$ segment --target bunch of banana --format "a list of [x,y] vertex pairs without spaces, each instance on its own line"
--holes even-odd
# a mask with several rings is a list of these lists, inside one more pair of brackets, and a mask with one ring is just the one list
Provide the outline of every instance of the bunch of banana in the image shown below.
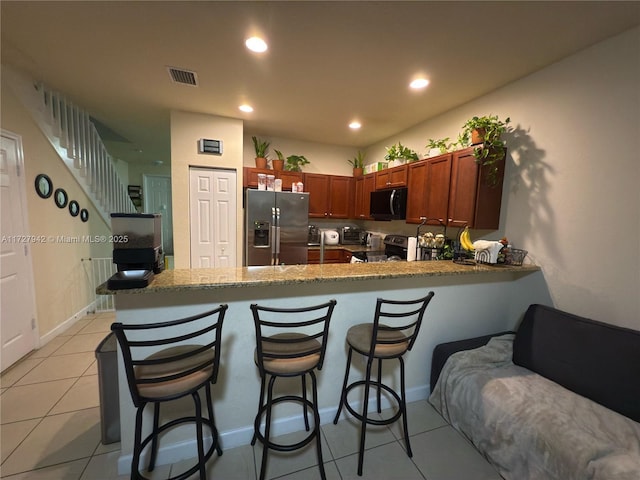
[[474,248],[473,243],[471,240],[469,231],[468,227],[465,227],[463,231],[461,232],[460,237],[460,243],[462,247],[463,248],[468,251],[474,251]]

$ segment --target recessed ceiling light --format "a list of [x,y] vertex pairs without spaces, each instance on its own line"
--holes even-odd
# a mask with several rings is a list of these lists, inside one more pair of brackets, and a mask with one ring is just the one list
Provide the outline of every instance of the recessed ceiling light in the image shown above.
[[360,128],[361,128],[361,123],[357,121],[353,121],[349,124],[349,128],[356,130]]
[[253,112],[253,107],[247,104],[244,104],[237,107],[243,112],[249,113]]
[[416,78],[418,79],[414,79],[410,84],[411,89],[420,89],[424,88],[429,84],[429,80],[428,80],[424,78]]
[[247,48],[254,52],[261,53],[266,51],[268,47],[265,41],[258,37],[251,37],[244,42]]

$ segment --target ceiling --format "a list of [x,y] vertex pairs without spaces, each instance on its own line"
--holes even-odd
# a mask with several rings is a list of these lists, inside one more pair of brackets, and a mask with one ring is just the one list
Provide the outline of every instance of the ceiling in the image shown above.
[[[178,110],[244,119],[246,130],[254,134],[357,147],[368,146],[524,76],[588,46],[640,24],[640,2],[468,2],[382,1],[324,2],[306,1],[272,2],[157,1],[129,2],[71,1],[20,2],[1,1],[1,62],[24,71],[80,104],[98,121],[110,154],[127,161],[170,161],[169,111]],[[175,84],[166,70],[170,66],[196,72],[198,87]],[[254,32],[265,36],[270,49],[260,56],[245,49],[244,40]],[[422,92],[410,91],[407,85],[416,74],[424,74],[431,82]],[[249,103],[256,109],[248,115],[237,110],[240,103]],[[353,131],[346,125],[355,118],[363,124],[361,130]]]

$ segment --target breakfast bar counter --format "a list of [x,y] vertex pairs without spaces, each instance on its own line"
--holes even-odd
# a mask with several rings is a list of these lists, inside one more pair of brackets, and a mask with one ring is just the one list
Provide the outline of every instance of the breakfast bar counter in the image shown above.
[[[331,321],[325,363],[318,375],[319,405],[321,423],[331,423],[339,401],[341,382],[346,360],[345,338],[348,329],[355,324],[372,321],[377,297],[404,300],[418,298],[433,290],[435,295],[427,310],[422,328],[413,349],[406,357],[406,389],[408,401],[425,400],[429,394],[429,376],[433,349],[438,343],[514,329],[514,319],[520,318],[530,303],[552,304],[541,269],[532,265],[520,266],[462,265],[447,261],[393,262],[167,270],[157,275],[147,288],[109,291],[103,283],[96,293],[115,295],[116,321],[128,324],[157,322],[180,318],[203,312],[223,304],[229,304],[222,331],[221,367],[217,383],[213,388],[215,413],[223,449],[249,444],[253,433],[253,420],[257,409],[260,381],[254,361],[255,333],[250,307],[252,303],[277,307],[297,307],[318,304],[334,298],[337,302]],[[121,449],[118,466],[120,474],[129,472],[133,441],[135,410],[129,393],[122,361],[118,354],[119,396],[121,423]],[[194,456],[193,432],[187,428],[167,435],[160,444],[159,462],[170,463]],[[278,409],[274,435],[302,430],[298,405],[282,404]],[[397,382],[396,369],[383,372],[390,384]],[[362,375],[363,365],[354,364],[351,376]],[[177,414],[184,414],[183,403],[177,401],[174,409]],[[152,419],[145,417],[145,425]]]
[[140,294],[228,288],[237,288],[255,286],[293,285],[312,282],[335,282],[371,280],[388,280],[404,278],[461,276],[478,275],[521,275],[538,271],[539,267],[533,265],[517,266],[476,264],[472,265],[460,264],[449,261],[403,262],[387,262],[340,264],[268,266],[166,270],[156,276],[148,287],[140,289],[110,290],[104,284],[97,288],[97,294]]

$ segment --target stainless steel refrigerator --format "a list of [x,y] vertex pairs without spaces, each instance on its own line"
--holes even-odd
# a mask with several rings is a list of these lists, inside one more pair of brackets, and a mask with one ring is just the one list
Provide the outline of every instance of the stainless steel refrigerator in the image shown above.
[[307,264],[307,254],[309,193],[278,192],[247,189],[245,206],[246,234],[246,266],[292,264]]

